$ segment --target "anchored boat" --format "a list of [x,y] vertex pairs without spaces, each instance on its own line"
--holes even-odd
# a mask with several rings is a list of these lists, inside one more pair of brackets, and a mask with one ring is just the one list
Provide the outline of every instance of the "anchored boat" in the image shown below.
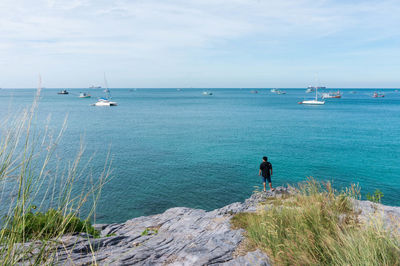
[[335,98],[341,98],[341,94],[340,91],[338,91],[336,92],[322,93],[322,99]]
[[65,94],[65,95],[70,93],[68,91],[64,89],[64,90],[61,91],[56,94]]
[[105,73],[104,74],[104,80],[106,88],[104,91],[106,93],[106,97],[99,98],[97,102],[91,105],[96,106],[117,106],[117,102],[114,102],[110,100],[112,99],[106,78]]
[[383,98],[384,96],[384,94],[380,94],[376,92],[375,91],[372,97],[375,98]]
[[88,93],[83,93],[81,92],[79,96],[79,98],[91,98],[91,95],[87,94]]
[[325,101],[319,101],[318,99],[318,95],[317,90],[318,92],[318,87],[315,87],[315,99],[313,100],[305,100],[297,103],[300,103],[298,104],[314,105],[324,105],[325,103]]

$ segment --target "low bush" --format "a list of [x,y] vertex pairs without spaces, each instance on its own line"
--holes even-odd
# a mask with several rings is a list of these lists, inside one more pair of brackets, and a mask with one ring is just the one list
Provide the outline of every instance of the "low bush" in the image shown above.
[[81,232],[89,234],[95,237],[99,237],[99,233],[91,224],[89,220],[82,220],[74,215],[73,214],[63,215],[60,210],[50,209],[46,213],[38,212],[35,213],[31,211],[27,212],[23,217],[13,217],[6,228],[2,229],[2,233],[6,236],[12,235],[18,242],[23,240],[28,241],[32,239],[39,240],[46,240],[57,237],[64,234],[79,233]]

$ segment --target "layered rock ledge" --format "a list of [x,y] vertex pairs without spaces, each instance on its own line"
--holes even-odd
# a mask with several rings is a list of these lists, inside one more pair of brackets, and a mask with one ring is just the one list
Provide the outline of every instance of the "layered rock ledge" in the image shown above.
[[[169,209],[161,214],[135,218],[119,224],[95,225],[101,232],[101,237],[97,238],[81,235],[62,237],[63,244],[59,249],[57,256],[57,263],[64,265],[91,265],[94,261],[101,265],[232,265],[269,265],[269,259],[265,254],[258,250],[246,253],[240,250],[240,244],[244,239],[243,229],[236,230],[231,227],[230,220],[234,214],[241,212],[253,212],[257,210],[259,203],[270,197],[278,197],[286,193],[290,193],[287,188],[278,187],[275,192],[255,193],[243,203],[236,202],[219,209],[207,212],[203,210],[180,207]],[[387,221],[400,220],[400,207],[391,207],[358,200],[355,205],[360,209],[361,216],[365,217],[379,209]]]

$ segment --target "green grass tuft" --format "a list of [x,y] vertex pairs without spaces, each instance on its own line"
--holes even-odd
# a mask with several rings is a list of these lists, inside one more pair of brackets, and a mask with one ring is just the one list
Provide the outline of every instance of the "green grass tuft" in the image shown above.
[[[64,234],[79,233],[83,232],[91,235],[94,237],[99,237],[100,233],[96,230],[94,228],[88,220],[82,220],[73,214],[63,215],[60,210],[50,209],[46,213],[38,212],[35,213],[31,211],[27,212],[23,217],[14,217],[7,228],[3,228],[1,233],[8,237],[12,235],[19,241],[25,240],[28,241],[31,239],[40,240],[48,240],[59,236],[60,232]],[[24,219],[24,223],[19,222]]]

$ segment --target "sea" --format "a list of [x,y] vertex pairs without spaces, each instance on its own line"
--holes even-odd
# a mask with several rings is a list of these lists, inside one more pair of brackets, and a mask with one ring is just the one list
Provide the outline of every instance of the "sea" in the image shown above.
[[[262,183],[258,170],[263,156],[267,156],[273,167],[272,186],[296,184],[312,177],[318,180],[329,181],[339,190],[354,184],[360,184],[362,198],[378,189],[383,193],[382,203],[400,207],[400,93],[394,89],[341,89],[342,99],[327,99],[325,105],[317,106],[300,105],[298,102],[315,96],[305,92],[305,88],[293,89],[281,89],[287,93],[279,95],[264,89],[235,88],[229,89],[199,88],[149,89],[121,89],[115,88],[110,90],[114,101],[119,105],[115,107],[96,107],[90,105],[105,94],[102,89],[68,89],[69,95],[57,95],[58,89],[42,89],[37,113],[36,130],[51,130],[56,136],[66,120],[66,129],[57,148],[57,156],[66,162],[73,161],[82,142],[86,150],[84,156],[92,159],[87,166],[93,179],[97,179],[104,167],[107,157],[112,166],[111,180],[103,187],[97,206],[97,223],[122,222],[135,217],[160,213],[171,207],[187,207],[211,210],[248,198],[253,191],[261,189]],[[36,89],[1,89],[0,94],[0,113],[3,118],[21,111],[32,103]],[[88,99],[78,98],[79,92],[87,92],[93,96]],[[384,94],[385,98],[372,98],[374,90]],[[83,184],[85,175],[75,181]],[[203,95],[203,91],[210,91],[213,95]]]

